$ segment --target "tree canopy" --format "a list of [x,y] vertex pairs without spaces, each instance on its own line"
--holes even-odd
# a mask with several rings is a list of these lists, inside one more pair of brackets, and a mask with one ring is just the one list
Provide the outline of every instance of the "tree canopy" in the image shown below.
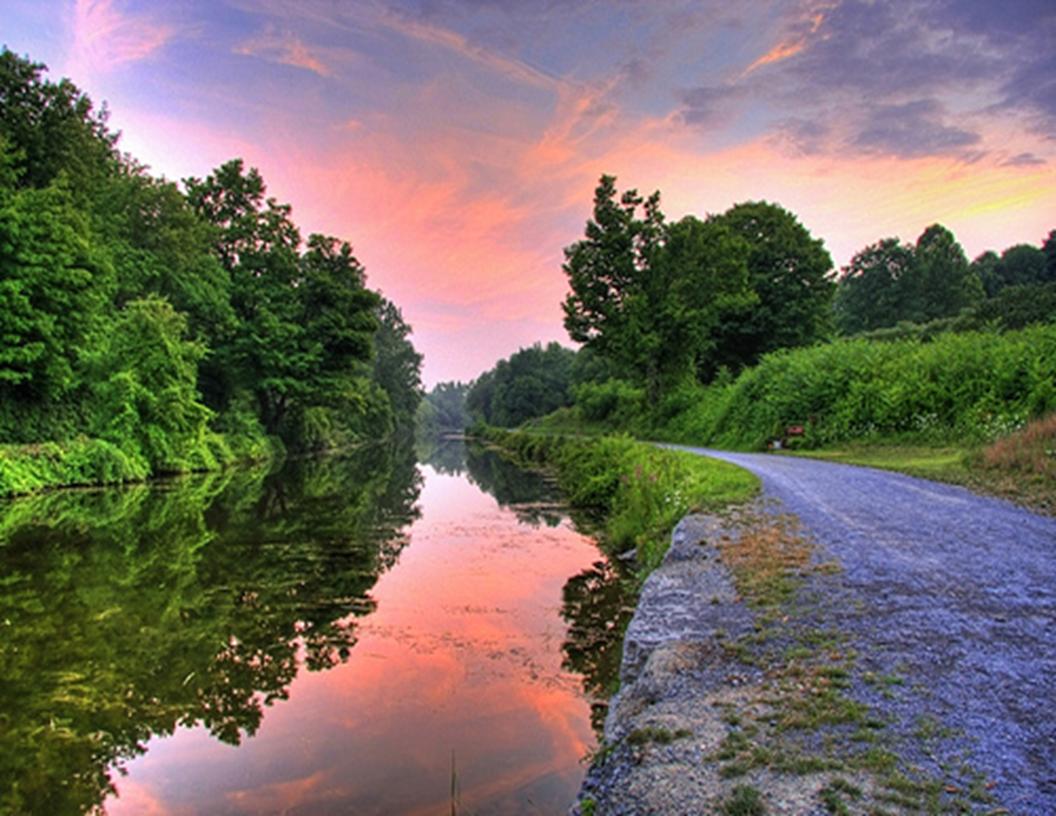
[[725,213],[702,220],[690,216],[670,225],[661,213],[659,192],[645,199],[634,190],[618,193],[612,176],[603,176],[595,192],[593,218],[587,222],[584,238],[566,248],[564,268],[571,291],[564,303],[565,325],[570,337],[644,386],[651,401],[680,382],[697,377],[708,380],[723,366],[740,369],[771,349],[814,342],[828,333],[833,285],[827,278],[832,263],[820,240],[814,239],[792,214],[774,204],[763,202],[739,204]]
[[540,343],[520,350],[478,377],[466,394],[466,409],[472,419],[481,419],[490,424],[502,426],[517,426],[529,419],[545,415],[572,403],[571,386],[575,353],[554,341],[543,347]]
[[151,176],[134,158],[120,153],[105,116],[70,80],[48,81],[44,66],[0,50],[0,443],[66,441],[86,435],[106,441],[138,462],[135,472],[206,468],[244,448],[258,450],[264,433],[280,437],[289,448],[322,447],[411,427],[421,390],[420,360],[398,308],[367,287],[366,272],[345,240],[313,233],[304,241],[289,206],[269,196],[261,173],[235,158],[201,179],[186,179],[183,187]]
[[841,271],[834,307],[835,320],[841,333],[849,335],[882,330],[899,325],[963,329],[991,325],[1008,330],[1051,318],[1040,305],[1051,301],[1050,286],[1056,291],[1056,266],[1050,276],[1045,248],[1019,243],[999,253],[987,250],[969,264],[962,248],[950,231],[938,224],[928,227],[913,245],[901,243],[897,238],[884,239],[859,251]]

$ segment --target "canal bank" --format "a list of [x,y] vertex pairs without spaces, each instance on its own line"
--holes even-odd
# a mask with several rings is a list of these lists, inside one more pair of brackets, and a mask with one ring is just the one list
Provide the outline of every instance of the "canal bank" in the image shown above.
[[1055,697],[1051,616],[1056,578],[1051,552],[1056,522],[1009,504],[899,474],[777,457],[705,451],[751,469],[763,478],[764,498],[754,506],[719,516],[687,516],[678,524],[664,562],[646,579],[625,640],[620,691],[611,702],[602,743],[573,812],[581,814],[710,813],[740,814],[1051,813],[1056,801],[1053,735],[1047,723],[1047,702]]

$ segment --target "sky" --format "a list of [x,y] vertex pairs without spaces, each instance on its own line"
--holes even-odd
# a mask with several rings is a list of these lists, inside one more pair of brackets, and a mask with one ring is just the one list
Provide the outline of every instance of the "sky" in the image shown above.
[[371,284],[400,306],[424,359],[425,383],[473,377],[524,345],[555,340],[571,345],[562,327],[563,248],[582,237],[600,174],[616,175],[619,189],[660,190],[668,218],[722,212],[739,201],[768,200],[791,210],[842,266],[860,249],[890,235],[912,242],[932,222],[950,227],[970,257],[1020,243],[1039,245],[1056,223],[1056,4],[1050,0],[742,0],[205,0],[0,0],[0,44],[48,65],[52,79],[67,75],[97,103],[106,102],[122,148],[170,180],[202,176],[234,156],[261,170],[271,196],[290,204],[301,231],[333,234],[351,242]]

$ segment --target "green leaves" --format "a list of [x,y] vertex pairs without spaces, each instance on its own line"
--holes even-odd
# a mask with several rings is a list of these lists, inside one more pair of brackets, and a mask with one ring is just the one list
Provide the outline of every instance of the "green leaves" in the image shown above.
[[74,386],[78,349],[85,348],[102,317],[112,289],[113,270],[95,244],[85,218],[76,210],[65,184],[56,184],[41,190],[29,189],[14,192],[0,206],[0,385],[0,393],[21,400],[61,400]]
[[584,239],[566,248],[564,269],[572,291],[564,302],[565,325],[570,337],[616,365],[620,373],[644,385],[651,404],[658,402],[663,393],[696,375],[709,380],[724,366],[736,369],[755,361],[763,353],[780,347],[809,344],[827,334],[832,287],[827,277],[832,261],[819,240],[813,239],[791,213],[766,202],[742,204],[704,221],[690,216],[668,226],[659,207],[659,193],[645,200],[633,190],[618,195],[613,177],[603,176],[595,193],[593,219],[587,223]]

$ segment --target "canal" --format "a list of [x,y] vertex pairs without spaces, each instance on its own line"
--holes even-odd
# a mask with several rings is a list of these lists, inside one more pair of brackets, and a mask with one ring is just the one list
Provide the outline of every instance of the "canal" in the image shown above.
[[576,794],[618,668],[620,632],[630,610],[625,581],[569,516],[546,479],[450,440],[417,461],[411,452],[375,447],[348,456],[290,462],[276,471],[234,471],[114,490],[66,491],[10,502],[0,508],[4,590],[0,597],[0,768],[5,776],[3,812],[141,814],[531,814],[564,812]]

